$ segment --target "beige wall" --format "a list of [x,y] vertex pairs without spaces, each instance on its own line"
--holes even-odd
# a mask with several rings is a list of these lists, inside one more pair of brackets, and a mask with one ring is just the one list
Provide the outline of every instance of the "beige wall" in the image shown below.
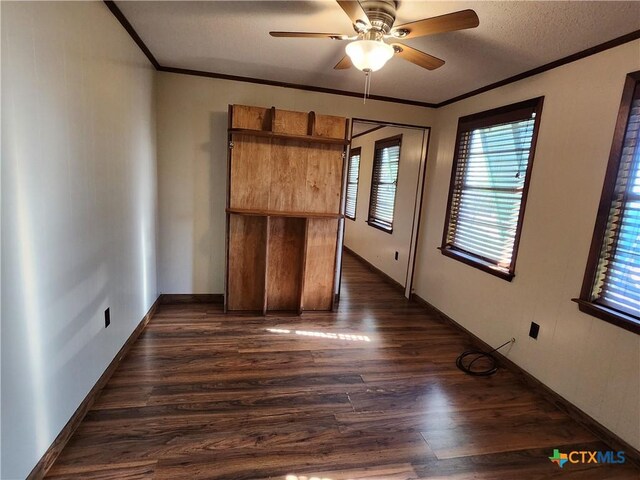
[[[344,244],[349,248],[378,268],[402,285],[405,285],[408,265],[417,189],[420,178],[420,165],[425,153],[423,149],[427,140],[428,131],[406,128],[386,127],[368,134],[357,137],[352,141],[352,148],[361,147],[361,154],[356,211],[356,220],[345,219],[345,237]],[[403,135],[394,213],[394,231],[390,234],[367,224],[375,141],[401,134]],[[398,260],[395,260],[395,251],[399,252]]]
[[[152,66],[102,2],[1,2],[2,114],[2,230],[1,383],[2,479],[25,479],[156,299],[156,208],[155,121]],[[111,307],[111,326],[105,330],[103,312]]]
[[[513,336],[518,340],[509,353],[510,358],[541,381],[636,447],[640,447],[640,336],[580,312],[570,299],[579,295],[626,73],[640,69],[640,41],[635,41],[533,77],[439,109],[430,151],[416,279],[415,292],[490,344],[497,346]],[[510,283],[444,256],[436,249],[441,243],[458,117],[541,95],[545,96],[538,142],[514,280]],[[527,337],[531,320],[541,325],[538,341]]]
[[158,274],[159,290],[164,293],[222,293],[224,274],[225,203],[227,144],[227,104],[241,104],[276,107],[286,109],[429,126],[432,122],[434,110],[425,108],[370,100],[365,104],[358,98],[341,96],[224,80],[165,73],[159,73],[157,77],[159,221],[160,226]]

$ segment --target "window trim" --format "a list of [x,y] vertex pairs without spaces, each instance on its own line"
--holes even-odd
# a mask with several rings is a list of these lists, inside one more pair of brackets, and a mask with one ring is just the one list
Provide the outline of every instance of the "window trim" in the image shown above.
[[[400,157],[402,152],[402,140],[403,134],[400,134],[378,140],[375,142],[374,147],[372,167],[371,176],[368,214],[366,223],[370,226],[386,233],[391,234],[393,233],[393,222],[390,230],[372,219],[373,194],[374,182],[375,165],[378,151],[386,147],[397,146],[399,147],[398,167],[398,182],[399,178]],[[397,193],[397,183],[396,185],[396,190],[394,194],[394,223],[395,221],[395,212]]]
[[[361,151],[361,147],[355,147],[349,149],[349,157],[347,163],[346,180],[345,203],[345,217],[355,222],[357,215],[357,204],[359,187],[359,183],[360,169],[362,158]],[[348,193],[349,179],[349,172],[350,170],[352,157],[356,155],[360,156],[357,173],[356,190],[356,194],[354,204],[354,217],[349,216],[346,212],[346,205]]]
[[578,304],[579,311],[588,314],[640,335],[640,317],[635,317],[631,315],[592,301],[591,296],[592,289],[600,259],[600,254],[606,231],[610,209],[617,181],[618,174],[631,106],[636,88],[640,89],[640,70],[627,74],[625,82],[613,137],[612,144],[604,179],[602,192],[598,209],[581,290],[579,298],[571,299]]
[[[544,100],[544,95],[520,102],[469,115],[459,118],[455,142],[448,197],[442,241],[439,249],[443,255],[466,264],[502,279],[511,282],[515,275],[515,268],[519,247],[535,155]],[[459,146],[463,134],[471,129],[485,127],[518,120],[522,118],[523,113],[533,110],[536,114],[532,136],[528,163],[523,188],[521,204],[514,241],[513,252],[509,268],[505,270],[484,258],[480,256],[447,244],[447,238],[451,220],[451,213],[459,156]]]

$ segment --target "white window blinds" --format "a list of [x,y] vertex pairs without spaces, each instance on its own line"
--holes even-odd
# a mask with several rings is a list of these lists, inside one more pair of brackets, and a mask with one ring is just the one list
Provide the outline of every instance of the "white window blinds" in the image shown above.
[[355,148],[350,150],[350,155],[348,164],[347,179],[346,199],[345,214],[347,217],[355,220],[356,214],[357,197],[358,189],[358,182],[360,162],[361,150],[360,148]]
[[401,140],[401,136],[391,138],[382,140],[375,142],[375,148],[368,221],[369,224],[386,231],[391,232],[393,228],[394,212],[399,167]]
[[594,301],[636,317],[640,316],[640,146],[638,139],[640,132],[640,87],[636,86],[629,113],[615,185],[609,208],[607,221],[594,283],[591,294]]
[[466,254],[468,261],[478,260],[495,271],[513,276],[513,266],[522,218],[523,206],[532,158],[534,132],[539,121],[536,117],[540,100],[515,105],[460,120],[449,200],[448,219],[443,240],[443,248]]

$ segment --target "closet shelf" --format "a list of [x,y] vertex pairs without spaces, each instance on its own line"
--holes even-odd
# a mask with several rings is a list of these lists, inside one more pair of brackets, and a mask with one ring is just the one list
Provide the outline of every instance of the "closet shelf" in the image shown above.
[[344,216],[338,213],[310,212],[288,212],[269,210],[239,209],[237,208],[227,208],[225,212],[232,214],[239,215],[254,216],[275,217],[298,218],[341,218]]
[[307,135],[301,135],[281,133],[276,133],[271,131],[236,128],[231,128],[228,130],[230,134],[238,134],[279,139],[285,139],[294,140],[307,143],[316,144],[348,145],[349,141],[342,138],[335,138]]

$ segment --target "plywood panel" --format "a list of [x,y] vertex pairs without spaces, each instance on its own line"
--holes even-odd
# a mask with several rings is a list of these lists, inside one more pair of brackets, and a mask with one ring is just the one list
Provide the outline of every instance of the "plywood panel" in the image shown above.
[[299,112],[276,109],[275,114],[275,118],[273,122],[273,132],[300,135],[308,135],[308,124],[309,114],[305,112]]
[[315,135],[332,138],[344,138],[346,130],[346,119],[342,117],[331,116],[327,115],[315,115]]
[[260,107],[237,105],[233,105],[232,128],[238,128],[258,130],[271,130],[271,109]]
[[267,229],[267,217],[259,217],[235,215],[231,214],[229,220],[229,247],[228,310],[257,310],[262,311],[264,302]]
[[236,134],[233,137],[233,147],[231,155],[231,167],[230,208],[253,209],[269,209],[270,174],[272,170],[270,165],[271,149],[271,140],[267,138]]
[[308,152],[306,179],[305,205],[303,210],[310,212],[339,213],[343,165],[343,147],[338,145],[317,145]]
[[332,302],[337,235],[338,219],[309,219],[307,227],[306,258],[303,299],[303,310],[331,310]]
[[299,307],[302,276],[302,265],[304,256],[305,224],[305,219],[293,218],[271,217],[269,223],[269,234],[267,280],[267,310],[290,310],[297,311]]
[[269,160],[270,180],[269,210],[284,211],[303,211],[305,204],[306,176],[308,151],[316,147],[296,141],[288,140],[274,140],[272,142],[271,155]]

